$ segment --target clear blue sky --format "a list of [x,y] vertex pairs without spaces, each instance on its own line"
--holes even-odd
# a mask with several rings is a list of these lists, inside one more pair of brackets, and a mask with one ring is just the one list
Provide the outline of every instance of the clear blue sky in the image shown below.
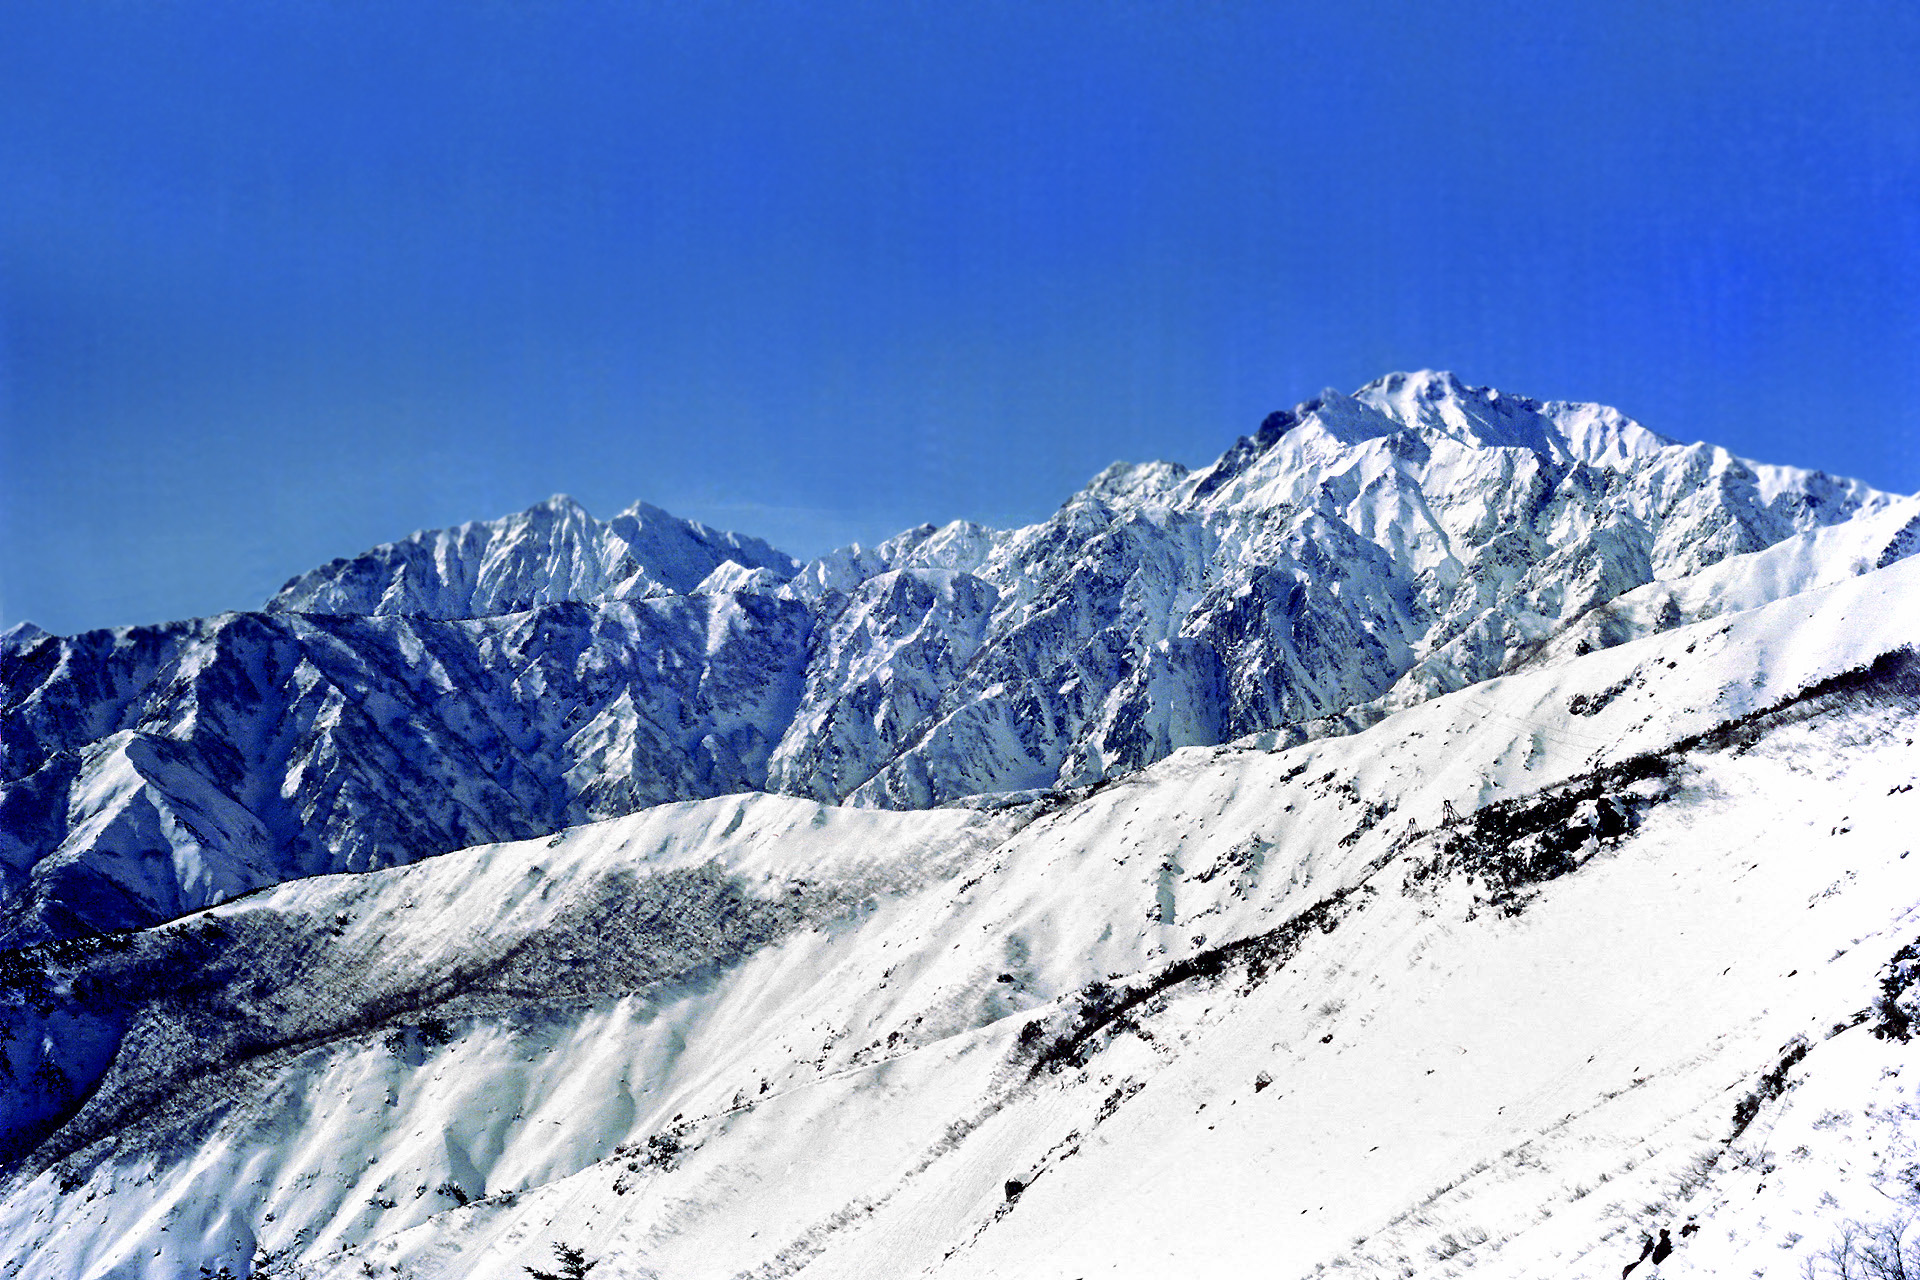
[[639,498],[809,554],[927,520],[1033,521],[1112,459],[1209,460],[1270,409],[1399,368],[1440,367],[1523,394],[1609,401],[1666,433],[1914,491],[1920,479],[1920,7],[1905,0],[1748,5],[1483,3],[639,3],[20,1],[0,6],[0,616],[64,631],[254,606],[290,574],[421,527],[495,516],[564,490],[605,516]]

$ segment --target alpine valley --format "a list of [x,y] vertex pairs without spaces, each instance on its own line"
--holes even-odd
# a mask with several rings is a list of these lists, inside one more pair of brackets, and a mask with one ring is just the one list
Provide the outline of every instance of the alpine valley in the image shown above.
[[641,504],[602,522],[563,496],[504,519],[421,533],[294,578],[259,611],[59,637],[21,623],[0,645],[0,1275],[49,1280],[575,1275],[686,1280],[1176,1277],[1888,1276],[1920,1273],[1920,759],[1920,499],[1665,438],[1607,407],[1517,397],[1423,371],[1277,411],[1205,469],[1115,464],[1032,527],[928,526],[807,561]]

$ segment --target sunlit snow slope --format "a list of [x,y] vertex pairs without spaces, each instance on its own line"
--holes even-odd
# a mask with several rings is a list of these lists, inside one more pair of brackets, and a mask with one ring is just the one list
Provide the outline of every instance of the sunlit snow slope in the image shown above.
[[156,928],[8,953],[4,1051],[12,1171],[0,1192],[0,1256],[17,1276],[518,1277],[578,1246],[605,1277],[1157,1277],[1194,1275],[1616,1276],[1662,1228],[1675,1246],[1660,1275],[1793,1275],[1848,1219],[1886,1218],[1909,1176],[1917,1070],[1907,1032],[1916,912],[1920,562],[1880,551],[1839,571],[1725,556],[1645,635],[1376,712],[1371,728],[1308,741],[1281,729],[1185,750],[1100,785],[902,813],[767,794],[706,798],[397,867],[290,882]]

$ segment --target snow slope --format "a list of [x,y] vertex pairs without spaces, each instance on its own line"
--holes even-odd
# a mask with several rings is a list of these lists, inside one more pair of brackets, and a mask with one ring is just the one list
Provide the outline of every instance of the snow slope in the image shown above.
[[1819,473],[1747,463],[1711,446],[1673,443],[1603,406],[1538,402],[1418,372],[1279,412],[1199,472],[1164,463],[1110,467],[1046,521],[1017,531],[925,526],[801,566],[763,544],[637,506],[603,524],[563,497],[503,520],[421,533],[295,579],[260,613],[59,637],[19,628],[0,638],[0,940],[19,943],[154,923],[294,876],[392,866],[477,843],[530,837],[660,803],[750,789],[893,809],[1104,781],[1192,747],[1283,729],[1292,741],[1360,727],[1390,712],[1509,671],[1839,581],[1920,547],[1914,503]]
[[1899,558],[1829,584],[1421,700],[1363,731],[1289,746],[1284,731],[1186,749],[1102,786],[912,812],[841,808],[775,795],[713,797],[403,866],[293,882],[116,940],[53,943],[11,954],[5,987],[12,1171],[0,1192],[0,1251],[14,1276],[155,1277],[228,1269],[268,1276],[516,1277],[564,1240],[602,1261],[595,1277],[1357,1275],[1609,1276],[1664,1226],[1679,1244],[1661,1274],[1794,1274],[1897,1176],[1914,1056],[1875,1001],[1891,958],[1920,936],[1913,877],[1920,561]]

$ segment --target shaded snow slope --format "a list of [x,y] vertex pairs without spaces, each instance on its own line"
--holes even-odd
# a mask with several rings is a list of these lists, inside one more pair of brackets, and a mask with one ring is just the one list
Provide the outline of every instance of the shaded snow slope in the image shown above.
[[70,936],[153,923],[289,877],[391,866],[485,840],[525,837],[675,799],[760,787],[772,744],[763,726],[786,723],[798,694],[811,621],[801,606],[762,595],[671,596],[590,607],[575,603],[474,621],[286,614],[228,614],[199,622],[43,639],[1,660],[12,692],[0,756],[8,782],[0,793],[0,940]]
[[769,547],[639,506],[603,524],[562,498],[508,519],[418,535],[295,580],[264,612],[58,638],[19,628],[0,639],[0,941],[21,942],[152,923],[294,876],[396,865],[483,841],[528,837],[663,802],[755,788],[868,807],[919,808],[965,797],[1091,785],[1196,746],[1284,728],[1287,742],[1355,729],[1400,708],[1507,672],[1843,580],[1920,548],[1916,504],[1818,473],[1751,464],[1706,445],[1678,445],[1601,406],[1538,402],[1420,372],[1278,412],[1202,471],[1162,463],[1110,467],[1046,521],[1020,530],[925,526],[797,566]]
[[509,1277],[551,1262],[550,1241],[577,1243],[611,1276],[1163,1276],[1168,1274],[1613,1276],[1638,1253],[1641,1232],[1698,1221],[1663,1274],[1770,1274],[1821,1247],[1834,1217],[1821,1192],[1867,1201],[1872,1164],[1841,1138],[1888,1133],[1886,1114],[1913,1101],[1909,1047],[1872,1036],[1882,966],[1920,932],[1912,884],[1920,562],[1908,559],[1797,595],[1423,701],[1362,732],[1279,750],[1276,733],[1182,751],[1104,787],[995,806],[889,814],[772,796],[718,797],[386,870],[296,882],[119,940],[50,944],[13,955],[5,986],[9,1132],[31,1135],[0,1194],[0,1250],[17,1276],[162,1277],[224,1266],[265,1276]]

